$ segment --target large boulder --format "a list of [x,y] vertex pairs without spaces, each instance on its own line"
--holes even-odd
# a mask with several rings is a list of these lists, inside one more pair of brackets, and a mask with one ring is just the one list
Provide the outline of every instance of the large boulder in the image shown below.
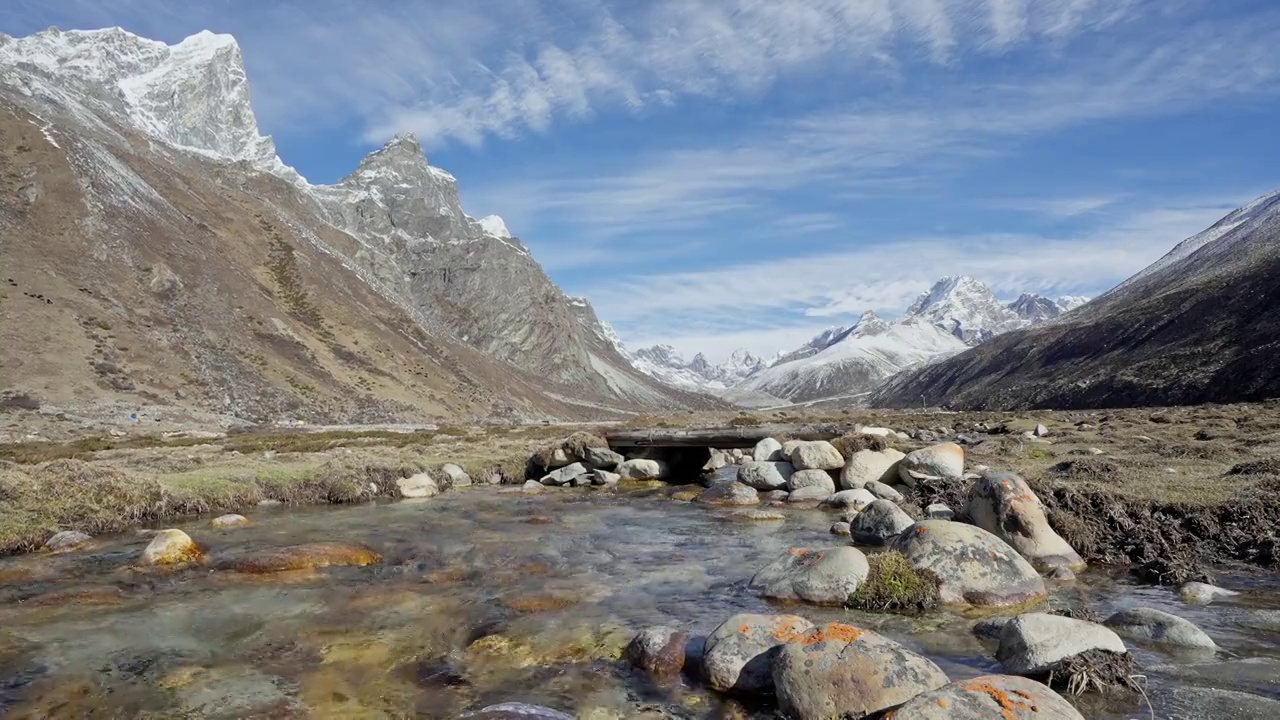
[[830,474],[826,470],[809,469],[796,471],[788,482],[788,489],[791,493],[804,488],[819,488],[826,492],[822,497],[824,499],[835,493],[835,484]]
[[842,605],[867,577],[869,566],[866,557],[856,548],[844,546],[816,550],[792,548],[756,573],[748,586],[769,598],[827,605]]
[[616,473],[601,469],[594,469],[591,475],[591,484],[594,486],[613,486],[618,484],[622,477]]
[[598,447],[596,448],[587,448],[584,452],[584,460],[591,466],[598,469],[611,470],[626,461],[625,458],[620,454],[608,448]]
[[773,691],[773,663],[779,647],[788,642],[805,637],[816,628],[808,620],[794,615],[773,615],[738,614],[726,620],[707,637],[702,658],[703,675],[709,688],[716,691],[746,694],[767,694]]
[[439,484],[431,474],[426,472],[421,472],[406,478],[397,478],[396,483],[402,498],[423,498],[432,497],[439,494],[440,490]]
[[583,484],[580,479],[591,475],[591,471],[584,463],[576,462],[553,471],[540,479],[541,484],[548,486],[561,486]]
[[854,542],[864,545],[877,546],[885,545],[889,540],[913,525],[914,520],[896,504],[888,500],[878,499],[868,505],[851,520],[851,535]]
[[695,498],[695,502],[707,504],[739,506],[744,505],[758,505],[760,501],[759,495],[754,488],[737,482],[723,482],[710,486]]
[[892,485],[899,480],[898,466],[905,456],[902,452],[892,448],[887,448],[879,451],[868,449],[858,450],[851,455],[840,474],[840,488],[845,489],[857,489],[872,481],[877,481]]
[[987,675],[956,682],[917,695],[895,710],[894,717],[906,720],[1069,720],[1084,720],[1084,716],[1067,701],[1048,687],[1038,682],[1022,677],[1006,675]]
[[1217,649],[1216,643],[1202,630],[1190,621],[1167,612],[1150,608],[1133,608],[1115,613],[1103,623],[1123,637],[1178,647],[1212,651]]
[[662,461],[650,459],[632,459],[618,464],[615,471],[623,480],[652,480],[665,479],[669,474],[669,467]]
[[1121,654],[1128,653],[1124,643],[1115,632],[1099,624],[1063,616],[1043,613],[1028,613],[1019,616],[1005,625],[1002,631],[996,655],[1006,672],[1015,675],[1041,675],[1057,669],[1063,661],[1091,650],[1100,650]]
[[964,449],[955,443],[941,443],[908,453],[898,465],[900,480],[910,487],[915,487],[917,479],[961,479],[964,473]]
[[773,681],[779,706],[787,716],[799,720],[838,720],[842,718],[862,718],[896,706],[919,694],[946,685],[948,678],[938,666],[928,659],[875,632],[837,623],[830,623],[795,642],[783,644],[773,664]]
[[902,503],[904,499],[904,495],[895,488],[878,481],[870,481],[864,487],[864,489],[878,499],[886,500],[897,504]]
[[738,471],[738,481],[755,489],[765,491],[780,489],[785,489],[794,473],[794,469],[790,462],[782,461],[749,461],[740,465]]
[[1078,553],[1050,527],[1042,502],[1019,475],[1009,472],[986,473],[975,482],[970,492],[967,514],[973,523],[1002,539],[1038,568],[1066,567],[1075,570],[1084,569],[1085,563]]
[[646,628],[638,634],[627,647],[625,653],[627,660],[633,665],[656,677],[669,677],[679,674],[685,664],[685,649],[688,639],[686,633],[665,627]]
[[788,458],[797,470],[840,470],[845,464],[845,460],[838,450],[828,441],[821,440],[819,441],[802,441],[795,445],[791,450]]
[[1044,581],[1026,559],[997,537],[975,526],[943,520],[923,520],[904,530],[892,543],[892,547],[902,553],[915,569],[932,571],[940,580],[939,597],[942,603],[995,607],[1015,606],[1042,599],[1046,594]]
[[170,565],[196,561],[201,558],[202,553],[191,538],[184,532],[178,529],[165,529],[157,532],[141,554],[141,562],[145,565]]
[[827,498],[825,505],[834,508],[846,508],[860,512],[877,499],[872,493],[863,488],[839,491]]
[[782,448],[782,444],[777,440],[773,438],[764,438],[757,443],[752,452],[752,459],[756,462],[764,462],[777,461],[783,459]]
[[460,466],[452,463],[448,463],[442,466],[441,471],[450,487],[462,487],[471,486],[473,483],[471,476]]

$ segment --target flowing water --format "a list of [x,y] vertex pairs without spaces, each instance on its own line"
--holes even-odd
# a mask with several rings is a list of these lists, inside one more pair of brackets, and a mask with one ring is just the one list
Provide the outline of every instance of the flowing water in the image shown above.
[[[249,526],[215,531],[204,521],[178,524],[208,549],[210,558],[309,542],[344,542],[368,546],[384,556],[380,565],[254,576],[205,567],[167,573],[132,568],[147,539],[142,533],[108,539],[93,549],[62,555],[36,555],[0,560],[0,715],[7,717],[102,718],[349,718],[452,717],[495,702],[518,701],[544,705],[586,717],[773,717],[768,706],[735,706],[685,679],[657,685],[616,659],[636,629],[661,623],[703,635],[735,612],[777,610],[746,588],[754,571],[790,547],[838,544],[828,533],[831,513],[787,508],[782,522],[725,520],[730,511],[678,502],[657,493],[550,492],[528,497],[478,488],[429,500],[255,513]],[[1170,717],[1186,705],[1177,690],[1187,686],[1224,686],[1275,697],[1274,659],[1280,656],[1275,595],[1280,579],[1255,571],[1219,577],[1226,586],[1254,588],[1237,603],[1199,608],[1181,604],[1170,589],[1136,586],[1120,576],[1088,571],[1073,585],[1053,588],[1054,606],[1085,605],[1101,615],[1138,604],[1172,611],[1202,626],[1224,649],[1217,657],[1171,655],[1148,648],[1135,648],[1158,717]],[[993,647],[970,633],[973,618],[946,611],[915,617],[805,607],[789,609],[816,621],[836,619],[877,630],[933,658],[954,680],[998,670]],[[1082,704],[1086,717],[1149,717],[1144,701],[1136,695]]]

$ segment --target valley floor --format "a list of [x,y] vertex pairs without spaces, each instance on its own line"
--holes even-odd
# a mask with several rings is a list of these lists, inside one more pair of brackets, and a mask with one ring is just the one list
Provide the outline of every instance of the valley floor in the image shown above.
[[[1091,562],[1132,565],[1151,580],[1171,583],[1197,577],[1206,564],[1228,561],[1275,565],[1275,533],[1280,513],[1280,402],[1258,404],[1068,412],[938,412],[793,410],[635,417],[624,425],[635,429],[829,423],[851,430],[857,425],[887,427],[912,437],[893,442],[904,451],[947,439],[964,445],[968,470],[1016,470],[1045,501],[1052,525]],[[64,441],[0,444],[0,554],[38,549],[56,530],[75,529],[94,534],[116,532],[182,515],[249,511],[260,503],[306,504],[351,502],[398,495],[395,480],[451,462],[462,466],[476,482],[522,483],[528,458],[537,449],[590,425],[529,425],[523,426],[256,430],[230,433],[190,431],[167,437],[136,432],[122,437],[81,437]],[[938,500],[963,509],[963,488],[933,487],[913,499],[921,506]],[[5,410],[7,426],[21,426],[31,411]],[[1046,437],[1029,436],[1037,425],[1045,425]],[[600,434],[619,425],[594,427]]]

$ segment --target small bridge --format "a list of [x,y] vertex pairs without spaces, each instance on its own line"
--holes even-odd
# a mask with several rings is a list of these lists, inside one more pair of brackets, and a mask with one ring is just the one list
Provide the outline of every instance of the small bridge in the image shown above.
[[715,449],[753,448],[760,440],[771,437],[782,437],[799,440],[829,440],[850,431],[852,427],[845,427],[835,424],[809,424],[799,425],[771,424],[767,425],[684,429],[662,428],[621,430],[605,433],[604,437],[613,449],[657,448],[688,449],[694,448]]

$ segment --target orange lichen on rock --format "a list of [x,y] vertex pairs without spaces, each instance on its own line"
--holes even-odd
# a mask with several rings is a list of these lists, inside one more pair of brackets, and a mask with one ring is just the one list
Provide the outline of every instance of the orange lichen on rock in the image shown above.
[[944,709],[948,707],[948,703],[943,699],[940,698],[936,700],[936,704],[940,707]]
[[[1033,704],[1012,698],[1005,691],[1001,690],[985,679],[979,678],[963,684],[962,687],[966,692],[970,692],[986,694],[994,700],[998,706],[1003,720],[1017,720],[1018,711],[1026,710],[1032,712],[1037,712],[1037,708]],[[1014,691],[1019,696],[1028,699],[1026,693]]]
[[853,626],[837,623],[830,623],[823,627],[802,631],[796,624],[794,620],[785,620],[777,623],[771,628],[773,637],[778,641],[789,644],[801,644],[807,646],[812,646],[828,640],[847,643],[852,643],[859,639],[864,631]]

